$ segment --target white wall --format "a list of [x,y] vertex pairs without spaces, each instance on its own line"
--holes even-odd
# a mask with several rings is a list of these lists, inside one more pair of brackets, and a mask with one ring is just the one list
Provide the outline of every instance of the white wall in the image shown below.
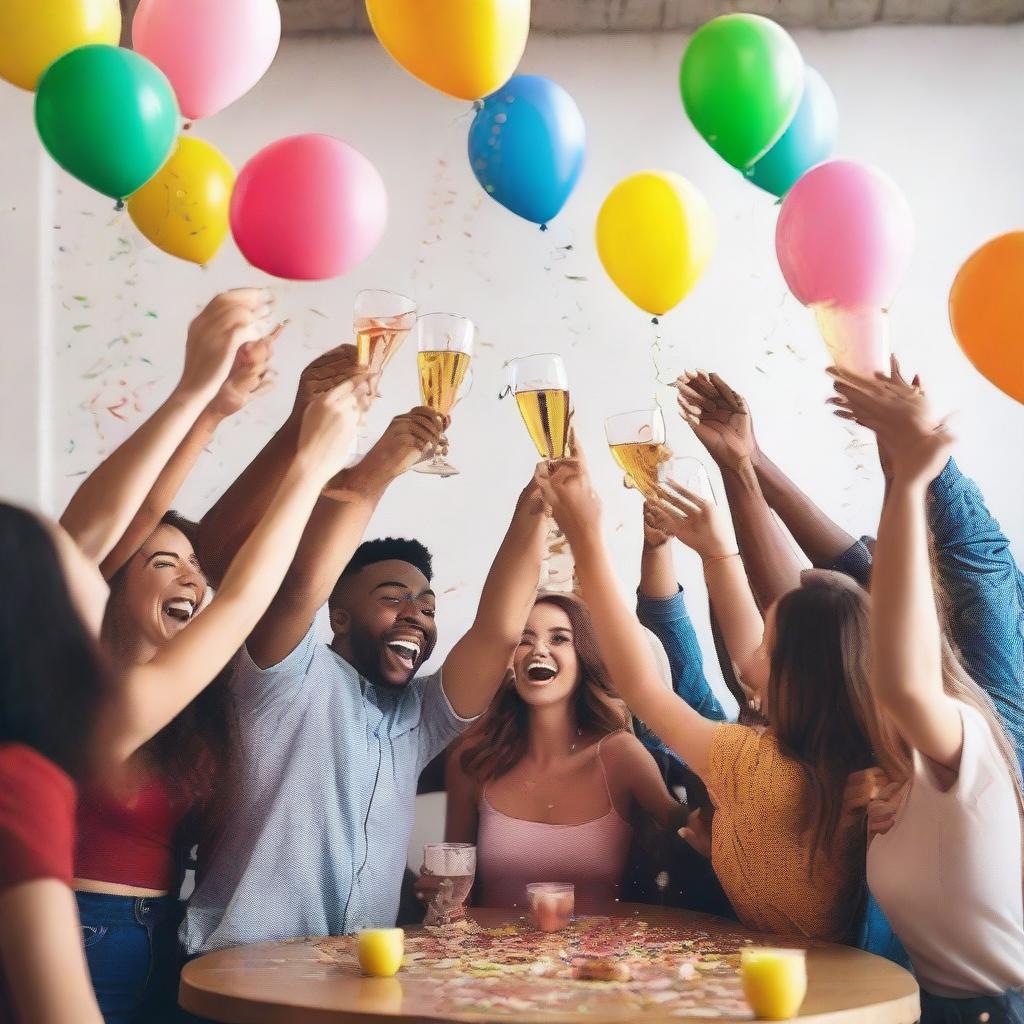
[[[464,473],[448,481],[410,474],[387,497],[370,532],[418,535],[436,551],[443,643],[453,641],[473,613],[479,584],[534,459],[514,406],[497,400],[504,359],[529,352],[559,350],[568,362],[578,418],[606,504],[606,525],[624,586],[635,586],[640,538],[638,497],[621,489],[619,473],[603,451],[602,417],[651,402],[653,327],[606,279],[595,255],[591,230],[600,201],[618,178],[644,167],[675,168],[701,187],[718,216],[722,236],[716,258],[694,294],[663,323],[660,362],[666,380],[685,367],[714,367],[748,395],[763,444],[847,529],[869,532],[877,518],[879,486],[873,451],[826,413],[825,355],[809,314],[788,295],[773,255],[775,204],[718,160],[696,136],[681,110],[676,77],[684,36],[533,37],[522,69],[554,77],[577,97],[589,128],[589,161],[578,191],[547,235],[483,197],[465,160],[468,106],[445,98],[397,70],[372,39],[288,41],[264,83],[231,110],[193,129],[222,148],[239,165],[264,143],[306,130],[332,132],[360,147],[380,167],[391,197],[391,226],[377,254],[342,281],[274,285],[291,327],[279,346],[277,390],[225,428],[180,498],[181,510],[199,515],[283,419],[299,368],[319,351],[349,337],[352,295],[366,285],[407,290],[428,310],[461,311],[478,321],[481,337],[474,393],[456,412],[450,457]],[[0,165],[0,220],[6,336],[3,345],[3,491],[59,509],[81,477],[167,393],[180,362],[183,331],[193,313],[220,288],[267,280],[246,266],[231,243],[207,272],[141,247],[125,214],[61,174],[54,194],[34,146],[29,97],[1,87],[3,161]],[[875,28],[852,33],[799,33],[803,54],[831,82],[841,110],[841,154],[874,161],[906,190],[919,228],[914,265],[893,309],[894,343],[910,368],[921,371],[940,408],[957,408],[963,462],[978,478],[1012,538],[1024,537],[1024,514],[1016,455],[1022,420],[1020,409],[974,373],[950,337],[945,307],[949,285],[961,261],[986,238],[1024,223],[1024,60],[1024,28]],[[417,401],[413,354],[405,350],[389,371],[374,426]],[[693,557],[680,551],[676,561],[702,623],[703,590]],[[696,442],[673,417],[669,438],[679,454],[697,454]],[[670,411],[671,392],[658,392]]]

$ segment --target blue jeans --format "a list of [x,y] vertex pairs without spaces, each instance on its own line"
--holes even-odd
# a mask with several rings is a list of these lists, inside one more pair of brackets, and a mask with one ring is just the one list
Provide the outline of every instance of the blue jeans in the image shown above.
[[997,996],[982,996],[966,999],[954,999],[932,995],[922,990],[921,995],[922,1016],[920,1024],[978,1024],[979,1020],[990,1024],[1024,1024],[1024,990],[1016,989]]
[[82,892],[76,892],[86,957],[97,1000],[106,1024],[154,1024],[165,1019],[173,1019],[177,1000],[176,900],[171,896],[160,898],[142,898]]

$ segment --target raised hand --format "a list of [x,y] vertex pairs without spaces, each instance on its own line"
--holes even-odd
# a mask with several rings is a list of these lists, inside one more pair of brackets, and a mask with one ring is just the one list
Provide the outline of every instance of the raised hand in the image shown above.
[[681,415],[719,466],[726,469],[737,470],[745,460],[756,462],[759,452],[746,400],[734,391],[717,374],[695,373],[687,371],[678,378],[675,384],[678,394],[677,400]]
[[308,404],[317,396],[331,390],[346,381],[367,373],[366,368],[359,366],[356,346],[352,344],[343,344],[320,355],[305,367],[300,376],[292,415],[301,415]]
[[451,419],[424,406],[418,406],[406,413],[394,417],[380,438],[363,459],[361,472],[374,472],[389,480],[396,478],[421,461],[437,452],[443,455],[447,453],[447,444],[442,437]]
[[552,463],[540,463],[534,476],[546,504],[551,510],[556,522],[573,546],[600,528],[601,502],[593,488],[586,462],[578,441],[574,438],[572,456]]
[[207,408],[210,414],[219,419],[225,419],[239,412],[254,398],[272,388],[273,371],[270,367],[270,361],[273,355],[275,342],[286,326],[281,323],[262,341],[244,343],[239,349],[229,375]]
[[360,416],[369,406],[371,399],[371,384],[365,377],[358,381],[349,380],[313,399],[304,412],[296,452],[307,461],[311,471],[321,478],[324,484],[340,470],[349,456]]
[[244,344],[264,341],[271,325],[272,296],[266,290],[250,288],[226,292],[216,296],[190,324],[186,343],[185,360],[179,390],[190,395],[208,395],[211,402],[232,371],[238,352]]
[[671,481],[657,487],[659,503],[649,502],[649,513],[645,510],[645,520],[653,529],[675,537],[681,542],[695,551],[704,559],[715,559],[737,554],[737,546],[729,520],[715,504]]
[[894,363],[892,375],[887,378],[879,375],[872,381],[836,367],[829,368],[837,395],[828,401],[836,407],[835,414],[841,418],[853,421],[875,432],[884,462],[893,478],[900,478],[908,482],[930,482],[940,473],[948,460],[955,441],[945,422],[935,420],[921,387],[907,384],[899,372],[898,363]]
[[645,546],[652,549],[661,547],[668,543],[673,534],[669,531],[659,527],[659,522],[662,526],[666,525],[662,518],[664,514],[660,505],[646,499],[643,505],[644,539]]

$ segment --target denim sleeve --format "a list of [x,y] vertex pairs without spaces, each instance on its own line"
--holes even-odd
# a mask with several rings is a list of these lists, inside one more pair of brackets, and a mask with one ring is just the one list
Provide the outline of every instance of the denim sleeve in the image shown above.
[[637,614],[641,624],[653,632],[662,643],[669,660],[674,691],[703,717],[716,721],[725,721],[727,716],[707,681],[703,668],[703,658],[694,627],[686,609],[681,586],[676,594],[665,598],[650,598],[638,593]]
[[988,692],[1008,729],[1020,759],[1024,760],[1024,580],[1012,555],[1008,539],[990,513],[976,484],[962,474],[952,458],[930,489],[928,514],[935,547],[937,568],[945,596],[948,625],[971,675]]

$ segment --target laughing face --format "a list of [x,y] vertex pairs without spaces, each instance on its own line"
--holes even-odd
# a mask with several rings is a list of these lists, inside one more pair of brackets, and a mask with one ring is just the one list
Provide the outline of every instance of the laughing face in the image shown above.
[[122,572],[119,584],[118,604],[125,612],[120,618],[122,626],[137,633],[139,639],[159,648],[188,625],[202,605],[207,592],[207,584],[191,544],[178,529],[162,524],[152,533],[138,553],[132,557]]
[[574,644],[572,625],[567,612],[554,603],[541,601],[534,605],[513,660],[516,691],[525,703],[535,706],[553,704],[570,699],[580,680],[580,664]]
[[435,596],[426,577],[414,566],[401,560],[386,560],[366,566],[345,581],[331,608],[331,624],[335,635],[332,647],[366,679],[377,685],[400,688],[405,686],[431,654],[436,643]]

